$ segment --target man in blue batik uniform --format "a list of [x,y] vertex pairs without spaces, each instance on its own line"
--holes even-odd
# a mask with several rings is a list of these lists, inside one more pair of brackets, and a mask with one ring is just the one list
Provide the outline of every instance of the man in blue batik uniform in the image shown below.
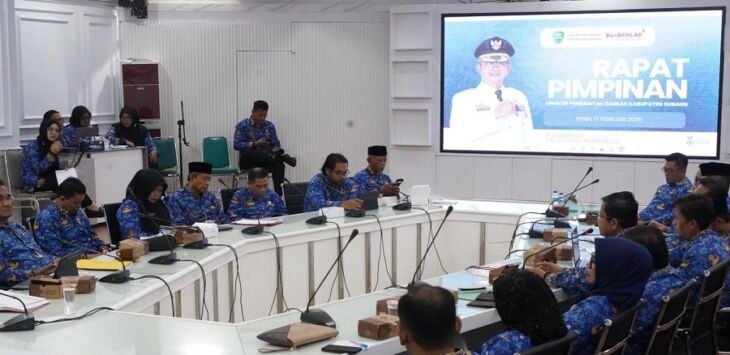
[[[624,230],[636,226],[637,220],[638,203],[631,192],[625,191],[610,194],[602,198],[602,203],[598,220],[599,231],[602,236],[607,237],[614,237],[621,236]],[[554,263],[542,262],[538,264],[538,268],[527,268],[546,280],[547,283],[553,288],[563,288],[568,292],[577,294],[583,298],[588,292],[589,286],[586,280],[586,268],[582,267],[571,269],[566,269]]]
[[393,184],[391,178],[383,172],[385,168],[387,160],[387,148],[384,146],[372,146],[368,148],[368,167],[354,175],[353,179],[358,195],[366,192],[377,191],[387,196],[398,196],[400,190],[398,185]]
[[[730,190],[730,164],[714,162],[709,162],[707,163],[703,163],[699,165],[699,169],[695,177],[695,186],[703,178],[712,180],[722,185],[726,191]],[[728,211],[730,209],[730,197],[728,197],[727,202]]]
[[240,188],[232,197],[228,210],[228,215],[232,221],[244,218],[250,219],[263,218],[286,215],[287,210],[283,200],[274,190],[268,188],[268,172],[262,168],[254,168],[248,172],[248,187]]
[[322,208],[327,207],[339,206],[348,209],[359,209],[362,205],[362,201],[356,198],[357,194],[354,184],[351,179],[347,178],[349,172],[348,167],[348,161],[342,154],[336,153],[330,153],[326,159],[321,169],[321,173],[315,175],[310,181],[307,190],[304,202],[304,212],[316,211]]
[[4,182],[0,180],[0,285],[9,286],[24,281],[30,277],[36,275],[53,273],[57,265],[57,260],[43,252],[41,248],[26,229],[10,220],[12,213],[13,198],[10,194]]
[[285,153],[278,138],[274,124],[266,120],[269,107],[267,102],[259,100],[254,102],[250,117],[243,120],[236,125],[234,137],[234,149],[239,152],[239,169],[244,170],[249,170],[255,167],[261,167],[272,173],[275,191],[282,196],[281,184],[284,182],[285,170],[284,162],[295,168],[297,159]]
[[687,157],[680,153],[673,153],[665,157],[665,164],[662,169],[665,175],[666,183],[658,187],[653,198],[644,210],[639,213],[639,218],[641,222],[645,222],[660,228],[671,225],[672,221],[672,203],[678,198],[688,194],[692,188],[692,184],[686,176],[686,171],[688,163]]
[[228,223],[228,218],[223,211],[220,201],[215,196],[212,192],[208,191],[212,172],[212,165],[204,162],[190,162],[189,167],[188,182],[186,186],[172,194],[168,199],[167,204],[173,224],[182,225],[191,225],[198,222],[203,222],[210,221],[219,224],[223,224]]
[[93,230],[89,220],[81,208],[82,203],[86,194],[86,189],[84,185],[78,178],[66,178],[59,186],[56,197],[50,205],[38,214],[35,225],[37,240],[43,250],[48,254],[58,257],[62,257],[77,252],[88,254],[91,250],[102,252],[107,250],[104,243]]

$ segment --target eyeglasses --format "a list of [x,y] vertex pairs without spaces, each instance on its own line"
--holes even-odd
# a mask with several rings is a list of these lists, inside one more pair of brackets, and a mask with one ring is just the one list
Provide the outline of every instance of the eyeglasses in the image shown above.
[[333,170],[333,173],[339,176],[347,176],[350,172],[349,170],[341,171]]

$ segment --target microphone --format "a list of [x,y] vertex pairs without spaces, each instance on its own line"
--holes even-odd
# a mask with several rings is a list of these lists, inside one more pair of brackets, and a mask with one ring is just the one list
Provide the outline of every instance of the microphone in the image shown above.
[[[115,272],[100,278],[98,281],[100,282],[107,283],[120,284],[125,283],[131,279],[129,270],[127,270],[124,262],[121,258],[115,255],[111,254],[103,254],[113,258],[120,262],[122,266],[122,270]],[[69,242],[65,240],[59,239],[61,243],[81,249],[95,254],[99,253],[99,251]]]
[[315,296],[329,275],[341,258],[345,250],[359,232],[357,229],[353,229],[352,233],[347,242],[341,250],[326,274],[308,300],[307,307],[300,317],[301,322],[331,327],[336,329],[336,324],[329,314],[325,311],[320,309],[310,309],[311,304],[313,301]]
[[526,257],[523,262],[521,269],[524,269],[525,265],[526,265],[528,260],[536,255],[548,250],[554,249],[559,245],[567,243],[569,241],[575,240],[579,238],[580,237],[593,233],[594,229],[590,228],[575,236],[566,239],[552,245],[548,247]]
[[241,230],[241,233],[251,235],[256,235],[260,234],[264,231],[264,227],[261,223],[259,217],[257,217],[258,224],[257,225],[248,227]]
[[[562,218],[567,217],[567,216],[550,208],[554,202],[558,201],[560,198],[556,198],[556,199],[551,200],[545,212],[546,217],[553,218]],[[601,179],[596,179],[591,182],[583,186],[577,188],[572,191],[569,195],[573,195],[573,194],[599,182],[600,180]],[[561,198],[565,198],[565,196],[561,197]]]
[[[175,244],[169,238],[164,238],[169,247],[170,253],[167,255],[163,255],[152,259],[147,262],[152,264],[163,265],[169,265],[174,263],[177,259],[176,253],[174,252]],[[150,216],[143,203],[140,203],[139,199],[131,188],[128,186],[126,191],[131,194],[138,206],[145,213],[139,215],[143,215],[151,220],[158,229],[158,230],[162,230],[161,226],[157,223],[156,219],[158,218]]]
[[283,178],[283,182],[287,184],[291,185],[291,187],[299,193],[303,195],[306,195],[306,191],[303,191],[300,189],[294,184],[289,180],[287,178]]
[[587,170],[585,174],[576,186],[574,191],[569,194],[570,195],[564,196],[565,200],[562,206],[562,208],[566,206],[568,201],[573,197],[575,192],[578,188],[583,182],[589,174],[593,171],[593,167],[592,166],[587,169]]
[[218,182],[224,186],[225,188],[230,190],[231,188],[221,179],[223,178],[218,178]]
[[393,207],[394,210],[399,210],[404,211],[409,210],[413,207],[410,201],[410,196],[400,191],[399,190],[399,194],[403,195],[406,199],[406,200],[395,205]]
[[[420,279],[422,272],[421,268],[427,256],[429,251],[434,244],[437,237],[446,220],[453,211],[453,207],[454,206],[450,205],[447,210],[443,219],[436,232],[430,242],[427,248],[417,266],[415,271],[411,282],[407,287],[408,290],[412,290],[413,288],[418,286]],[[419,280],[415,280],[418,278]]]
[[33,314],[28,312],[26,304],[19,298],[15,296],[11,295],[7,293],[0,293],[0,295],[14,299],[21,303],[24,309],[24,313],[11,318],[3,323],[0,327],[0,332],[22,331],[31,330],[35,329],[35,320]]

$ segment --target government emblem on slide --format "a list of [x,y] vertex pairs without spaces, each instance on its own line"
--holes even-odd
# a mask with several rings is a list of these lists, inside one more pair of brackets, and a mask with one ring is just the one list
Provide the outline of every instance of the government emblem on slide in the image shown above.
[[490,45],[493,50],[495,50],[495,51],[500,49],[502,45],[502,40],[500,39],[494,39],[490,41]]
[[555,44],[559,44],[563,42],[565,37],[565,33],[562,31],[553,31],[552,33],[552,37],[553,41]]

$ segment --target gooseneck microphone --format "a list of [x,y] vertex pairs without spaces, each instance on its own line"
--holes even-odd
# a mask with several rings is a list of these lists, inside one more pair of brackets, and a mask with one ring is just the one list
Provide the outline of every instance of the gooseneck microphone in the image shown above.
[[217,181],[227,189],[230,190],[231,188],[221,179],[223,178],[218,178],[218,180]]
[[408,284],[407,289],[410,290],[419,285],[421,276],[423,272],[422,267],[425,260],[430,250],[435,243],[436,238],[438,235],[446,220],[453,211],[453,206],[450,205],[447,210],[443,219],[436,232],[430,242],[422,257],[417,265],[416,269],[412,278],[412,281]]
[[[148,262],[152,264],[163,265],[168,265],[172,264],[177,260],[177,256],[174,250],[177,242],[172,242],[169,238],[165,238],[165,240],[169,246],[170,253],[169,254],[156,257],[148,261]],[[127,192],[130,193],[140,209],[142,209],[143,214],[146,218],[150,219],[153,223],[160,231],[162,230],[161,226],[157,223],[156,219],[158,218],[150,216],[143,203],[141,203],[139,199],[131,188],[127,187]]]
[[344,252],[355,237],[360,232],[354,228],[347,242],[341,250],[325,275],[317,287],[308,300],[307,306],[304,312],[302,312],[300,319],[303,323],[307,323],[326,326],[336,328],[336,325],[332,317],[323,310],[319,309],[310,309],[310,308],[315,296],[325,281],[341,258]]
[[264,228],[262,224],[261,225],[260,217],[256,217],[258,222],[257,224],[253,226],[247,227],[241,230],[241,233],[251,235],[256,235],[261,234],[264,230]]
[[[124,261],[119,257],[115,255],[111,254],[102,254],[111,257],[120,262],[122,266],[122,270],[115,272],[109,274],[100,278],[99,277],[99,282],[107,283],[120,284],[125,283],[130,280],[131,280],[130,271],[126,269]],[[80,245],[63,240],[58,240],[63,244],[74,247],[93,253],[99,253],[99,251]]]
[[[561,198],[565,198],[565,196],[557,198],[550,201],[549,205],[544,214],[549,218],[563,218],[567,216],[561,213],[551,209],[552,205]],[[570,196],[574,195],[575,193],[595,184],[597,184],[601,179],[596,179],[591,182],[587,184],[577,188],[572,191],[569,195]]]
[[22,331],[31,330],[35,329],[35,320],[33,314],[28,312],[26,304],[19,298],[4,292],[0,294],[0,295],[14,299],[21,303],[24,313],[11,318],[3,323],[0,327],[0,332]]
[[552,245],[549,247],[541,250],[529,255],[523,260],[523,264],[521,269],[524,269],[526,264],[529,259],[533,257],[546,251],[551,250],[556,248],[560,245],[567,243],[569,241],[575,240],[583,236],[591,234],[594,230],[593,228],[589,228],[583,232],[570,238],[568,238]]
[[576,185],[574,189],[571,193],[564,197],[565,200],[562,205],[563,207],[567,205],[567,203],[574,195],[574,194],[581,185],[588,175],[593,171],[593,166],[589,167],[584,175],[580,181]]
[[399,190],[399,194],[404,196],[405,197],[405,201],[400,202],[392,207],[395,210],[399,210],[406,211],[411,209],[412,205],[410,201],[410,197],[409,195],[404,193]]

